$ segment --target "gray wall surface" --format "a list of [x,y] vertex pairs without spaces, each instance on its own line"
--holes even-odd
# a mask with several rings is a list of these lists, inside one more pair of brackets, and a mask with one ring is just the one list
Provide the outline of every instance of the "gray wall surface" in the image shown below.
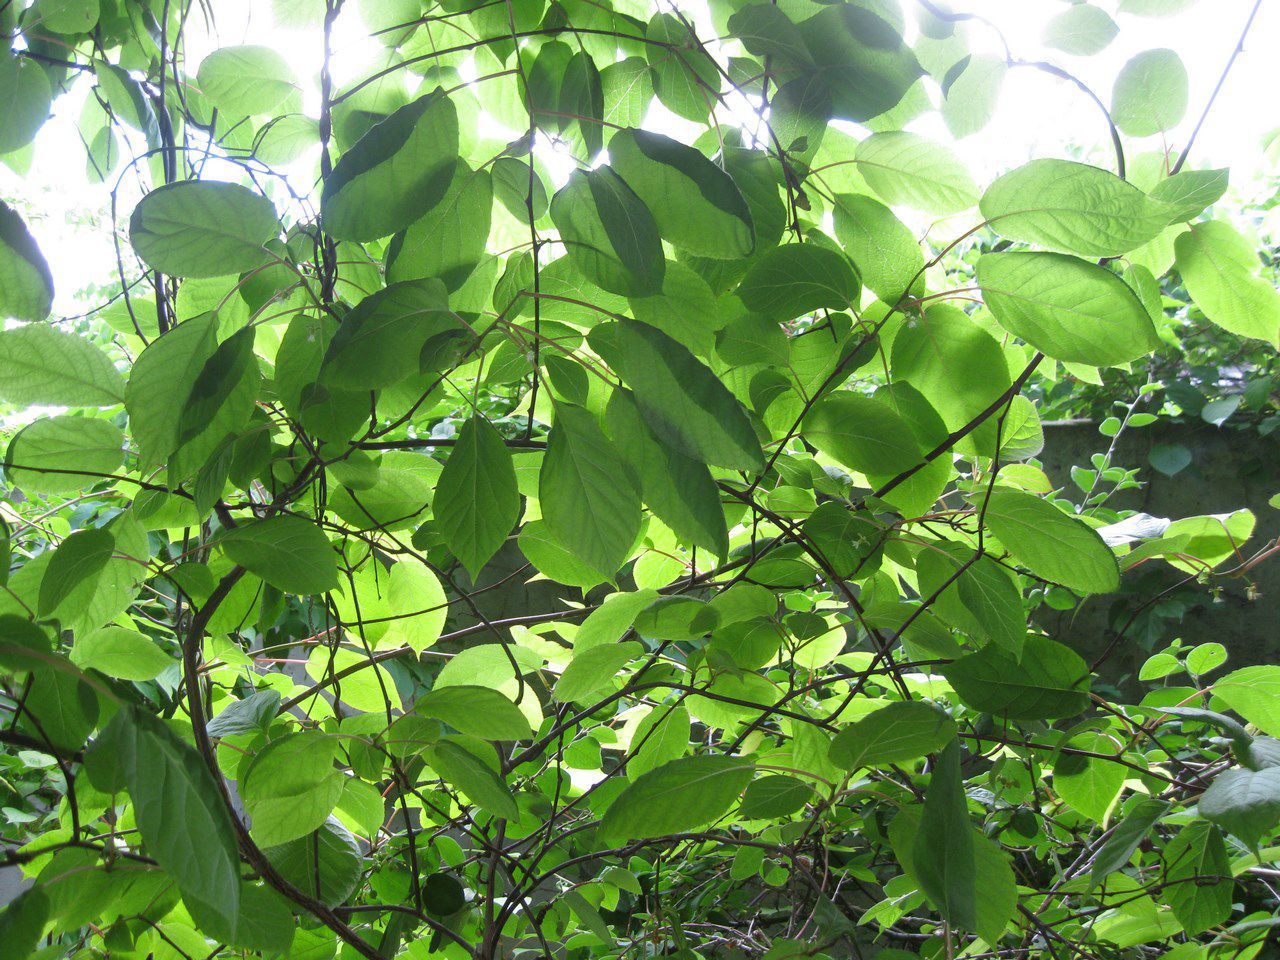
[[[1171,519],[1249,509],[1258,517],[1254,535],[1242,551],[1246,558],[1280,535],[1280,511],[1268,506],[1268,499],[1280,492],[1280,433],[1261,438],[1255,431],[1235,431],[1197,424],[1158,423],[1124,432],[1112,461],[1116,466],[1141,467],[1144,489],[1117,495],[1108,505],[1136,510]],[[1253,569],[1248,578],[1215,578],[1209,586],[1194,583],[1173,593],[1158,605],[1159,618],[1142,617],[1124,636],[1102,673],[1114,681],[1136,672],[1154,642],[1158,647],[1178,636],[1188,643],[1221,642],[1229,649],[1228,667],[1280,661],[1280,559],[1279,555]],[[1091,599],[1074,613],[1041,616],[1041,622],[1056,636],[1091,659],[1108,646],[1139,602],[1186,576],[1159,560],[1124,576],[1125,594]],[[1078,500],[1081,492],[1070,481],[1071,465],[1089,466],[1090,454],[1104,452],[1110,442],[1091,424],[1047,426],[1045,450],[1040,458],[1052,481]],[[1194,454],[1191,464],[1171,478],[1149,466],[1148,455],[1154,444],[1182,444]],[[1228,560],[1219,570],[1234,565]]]

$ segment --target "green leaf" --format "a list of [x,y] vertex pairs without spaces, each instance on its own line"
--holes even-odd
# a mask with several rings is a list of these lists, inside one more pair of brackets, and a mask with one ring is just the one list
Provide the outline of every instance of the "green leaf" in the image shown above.
[[331,736],[313,730],[290,734],[272,741],[254,756],[240,780],[239,790],[251,823],[250,833],[260,846],[271,847],[311,834],[325,823],[342,794],[345,777],[334,765],[338,742]]
[[821,309],[846,310],[856,303],[859,293],[859,280],[847,259],[833,250],[811,243],[791,243],[776,247],[755,259],[737,291],[739,297],[749,310],[784,322]]
[[956,213],[970,208],[978,201],[979,193],[976,185],[958,157],[946,147],[913,133],[895,131],[872,135],[858,145],[855,157],[859,171],[874,191],[888,204],[908,206],[931,214],[942,215]]
[[654,327],[624,318],[616,326],[600,327],[592,335],[593,347],[606,329],[613,332],[614,340],[608,347],[600,346],[599,350],[632,391],[640,414],[659,442],[701,462],[730,469],[758,471],[764,460],[756,434],[742,407],[717,376],[682,345]]
[[635,192],[614,170],[606,166],[587,171],[577,170],[551,200],[550,215],[570,260],[589,281],[606,291],[628,297],[650,296],[661,292],[665,263],[657,225],[650,210]]
[[1076,56],[1091,56],[1100,52],[1107,47],[1119,32],[1119,28],[1107,13],[1098,7],[1084,2],[1070,7],[1050,20],[1044,31],[1044,44]]
[[896,106],[923,71],[913,52],[903,41],[901,31],[871,10],[856,4],[843,4],[826,8],[797,25],[813,67],[813,79],[829,94],[833,116],[861,123],[881,115]]
[[1110,366],[1133,360],[1154,350],[1159,343],[1149,314],[1124,280],[1102,267],[1062,253],[1006,252],[985,254],[978,260],[977,275],[986,304],[1001,326],[1054,359],[1098,366]]
[[387,642],[402,642],[418,653],[431,646],[440,638],[448,613],[447,599],[439,580],[430,568],[411,556],[392,565],[387,594],[388,615],[394,618],[387,634]]
[[864,285],[886,303],[895,304],[911,289],[924,270],[924,258],[919,244],[909,228],[886,207],[870,197],[839,193],[834,199],[834,227],[842,247],[856,266]]
[[78,531],[68,536],[54,552],[40,585],[38,612],[42,618],[55,614],[63,603],[79,587],[96,579],[106,566],[116,548],[115,538],[110,530],[103,528],[91,528]]
[[166,670],[177,665],[179,661],[159,648],[149,637],[124,627],[106,626],[77,639],[71,653],[71,661],[82,669],[95,669],[108,676],[124,680],[141,681],[154,679]]
[[1072,717],[1086,709],[1089,702],[1089,673],[1087,665],[1074,651],[1054,641],[1029,634],[1019,661],[993,644],[941,667],[941,671],[965,704],[983,712],[1014,720],[1045,720]]
[[576,651],[553,688],[553,696],[562,702],[585,701],[598,692],[619,673],[624,665],[644,652],[642,645],[633,641],[596,646],[580,651]]
[[892,703],[873,712],[842,729],[831,743],[829,758],[835,765],[849,771],[910,761],[941,750],[956,738],[956,726],[949,716],[937,706],[921,701],[903,701]]
[[19,57],[7,46],[0,54],[0,154],[8,154],[31,143],[49,117],[53,94],[51,83],[40,63],[30,57]]
[[684,541],[710,551],[719,558],[728,555],[728,529],[716,482],[705,464],[660,441],[644,420],[632,394],[624,389],[614,390],[606,408],[606,429],[617,450],[640,481],[641,497],[656,516]]
[[507,785],[494,768],[470,751],[458,740],[446,737],[427,751],[428,764],[446,781],[461,792],[472,803],[499,819],[514,820],[519,819],[519,810],[514,796]]
[[463,427],[444,467],[437,486],[433,508],[439,530],[450,550],[466,567],[473,580],[503,544],[519,518],[521,505],[511,454],[499,433],[483,417],[473,416]]
[[217,348],[217,316],[211,312],[181,323],[150,343],[134,363],[126,388],[125,403],[129,418],[131,434],[139,449],[141,468],[152,471],[180,446],[179,433],[185,402],[205,365]]
[[970,823],[960,770],[960,744],[954,738],[940,756],[932,773],[911,855],[914,875],[927,898],[949,922],[966,929],[975,929],[977,922],[977,872],[973,829]]
[[13,960],[26,960],[36,949],[48,921],[49,909],[49,900],[44,890],[34,886],[25,890],[8,903],[0,915],[0,942],[4,943]]
[[1270,736],[1280,736],[1280,666],[1268,665],[1259,665],[1239,669],[1214,682],[1212,688],[1214,696]]
[[211,106],[232,117],[239,117],[268,114],[280,107],[291,97],[300,93],[298,81],[285,58],[272,47],[245,45],[218,48],[201,62],[197,74],[197,84]]
[[958,544],[939,543],[925,545],[917,558],[917,572],[921,597],[937,597],[931,607],[941,620],[1003,648],[1015,658],[1020,657],[1027,635],[1027,618],[1020,590],[1013,577],[990,557],[983,556],[973,560],[973,550]]
[[1259,276],[1260,264],[1255,247],[1225,221],[1212,220],[1194,225],[1190,230],[1179,235],[1175,243],[1177,266],[1192,299],[1210,321],[1229,332],[1274,343],[1280,342],[1280,295],[1267,280]]
[[755,765],[741,758],[717,755],[700,755],[675,759],[643,774],[627,786],[606,810],[601,826],[601,833],[611,841],[622,842],[702,829],[724,815],[738,798],[753,776]]
[[316,524],[300,517],[282,515],[240,526],[228,532],[218,542],[228,558],[284,592],[300,595],[312,595],[326,592],[337,587],[337,558],[324,533]]
[[414,706],[414,712],[422,716],[436,718],[449,724],[462,733],[488,740],[500,741],[525,739],[533,735],[528,719],[512,701],[497,691],[487,687],[468,685],[459,685],[432,690],[423,695]]
[[5,453],[4,468],[10,481],[28,493],[65,494],[82,490],[98,482],[104,476],[112,475],[122,464],[124,457],[124,438],[121,430],[109,421],[69,415],[38,419],[15,434]]
[[[41,321],[48,317],[52,304],[54,289],[52,274],[43,255],[20,215],[6,204],[0,202],[0,316],[31,322]],[[0,103],[5,102],[3,95],[4,60],[0,58]],[[38,67],[28,61],[29,68],[42,77]],[[4,122],[0,120],[0,130],[8,129]]]
[[615,134],[609,144],[611,165],[652,213],[660,234],[675,246],[700,256],[729,260],[749,256],[755,247],[753,220],[746,200],[727,173],[697,150],[661,134],[635,129],[627,129]]
[[451,186],[459,153],[459,122],[454,104],[441,87],[405,105],[375,125],[339,159],[331,174],[325,179],[321,199],[321,218],[326,230],[333,238],[365,242],[385,237],[414,223],[442,200]]
[[1145,798],[1139,800],[1108,837],[1096,854],[1091,870],[1091,876],[1093,884],[1099,884],[1109,875],[1124,867],[1155,824],[1171,807],[1167,801]]
[[183,742],[159,720],[133,707],[122,709],[112,724],[118,735],[119,762],[123,768],[139,832],[148,853],[174,878],[182,892],[200,901],[228,924],[235,924],[239,911],[239,859],[231,820],[219,785],[194,749]]
[[[973,841],[974,885],[978,892],[975,921],[976,931],[989,943],[997,943],[1004,932],[1017,907],[1018,891],[1008,857],[1001,847],[976,829],[968,827]],[[922,828],[923,813],[920,806],[908,806],[901,810],[890,825],[889,836],[897,859],[917,888],[923,886],[916,877],[912,855]]]
[[1066,160],[1038,159],[1005,174],[992,183],[980,200],[980,212],[1000,236],[1042,246],[1050,250],[1096,258],[1119,256],[1155,238],[1171,221],[1170,205],[1152,199],[1127,181],[1098,167]]
[[660,102],[677,115],[696,122],[704,122],[710,114],[720,87],[720,78],[715,61],[708,55],[684,21],[671,13],[662,12],[654,15],[645,28],[644,35],[647,41],[643,48],[651,69],[654,90]]
[[1144,137],[1173,130],[1186,113],[1188,98],[1188,77],[1186,69],[1175,51],[1167,49],[1155,49],[1138,54],[1126,63],[1116,78],[1112,99],[1111,115],[1116,126],[1129,136]]
[[1218,774],[1198,802],[1198,810],[1201,816],[1239,838],[1251,847],[1255,847],[1262,836],[1274,828],[1280,821],[1280,767],[1271,767],[1261,770],[1231,769]]
[[[358,842],[346,828],[331,817],[316,833],[265,850],[268,860],[286,880],[327,906],[335,906],[348,900],[360,882],[363,863]],[[327,946],[334,947],[331,939]]]
[[[387,255],[387,277],[392,282],[423,278],[438,278],[451,291],[458,290],[483,259],[491,224],[494,184],[489,170],[474,170],[464,161],[458,160],[448,190],[438,204],[391,241]],[[525,189],[527,189],[527,167],[512,158],[502,158],[514,163],[525,172]]]
[[[1130,770],[1119,763],[1097,757],[1063,752],[1055,762],[1053,783],[1055,790],[1063,801],[1085,816],[1099,823],[1104,823],[1113,804],[1120,795]],[[1072,748],[1108,755],[1116,755],[1122,751],[1114,739],[1095,732],[1084,732],[1069,741]]]
[[123,402],[125,387],[122,377],[102,350],[84,337],[60,331],[50,326],[32,324],[0,332],[0,399],[20,405],[110,406]]
[[612,442],[605,437],[594,417],[583,408],[558,404],[539,478],[539,499],[547,527],[558,541],[589,567],[605,576],[611,575],[629,555],[641,523],[640,497],[630,474]]
[[1084,594],[1113,592],[1119,587],[1119,569],[1115,556],[1097,532],[1078,519],[1037,496],[1008,488],[995,488],[987,499],[984,523],[1017,560],[1037,576]]
[[270,261],[271,257],[265,244],[280,233],[280,224],[272,201],[238,184],[209,181],[183,181],[158,187],[144,197],[130,217],[130,240],[139,257],[151,268],[171,276],[199,278],[246,273]]
[[[960,309],[944,304],[927,307],[922,317],[909,319],[896,331],[891,352],[891,371],[895,381],[906,380],[936,410],[947,430],[957,431],[980,417],[1011,385],[1008,363],[1000,343]],[[989,456],[995,445],[996,423],[991,418],[958,444],[962,451],[981,451]],[[964,376],[956,376],[958,370],[966,371]]]
[[1233,871],[1220,830],[1205,821],[1195,821],[1185,825],[1163,850],[1164,877],[1169,905],[1188,937],[1193,937],[1227,920],[1232,911]]
[[742,816],[749,819],[776,819],[788,817],[800,811],[813,796],[814,790],[810,784],[795,777],[775,774],[752,781],[748,786],[742,800],[740,811]]
[[627,774],[633,781],[650,771],[682,756],[689,747],[691,727],[691,719],[687,708],[682,705],[659,704],[647,713],[636,728],[631,744],[632,751],[627,766]]
[[253,693],[241,700],[233,700],[219,713],[210,720],[207,726],[207,731],[211,737],[222,737],[250,733],[263,733],[276,715],[281,696],[277,690],[267,689]]
[[1171,208],[1170,222],[1177,223],[1197,218],[1207,208],[1222,198],[1229,184],[1229,170],[1225,168],[1199,171],[1185,170],[1161,180],[1150,192],[1151,198],[1166,204]]
[[849,392],[837,392],[820,401],[804,420],[803,435],[819,450],[846,466],[861,473],[876,476],[894,476],[922,463],[922,452],[905,420],[888,404],[877,399]]
[[441,352],[472,337],[472,330],[449,310],[445,288],[439,280],[433,278],[394,283],[364,299],[343,317],[326,351],[320,373],[321,384],[336,390],[363,391],[387,387],[420,372],[430,375]]

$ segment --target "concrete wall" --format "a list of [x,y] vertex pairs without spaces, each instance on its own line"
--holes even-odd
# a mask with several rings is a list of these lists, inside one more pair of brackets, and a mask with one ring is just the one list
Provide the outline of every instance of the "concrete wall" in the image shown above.
[[[1120,494],[1108,504],[1172,519],[1250,508],[1258,518],[1255,533],[1243,551],[1246,557],[1280,535],[1280,512],[1268,505],[1267,499],[1280,492],[1280,432],[1266,439],[1251,431],[1237,431],[1204,425],[1158,423],[1124,433],[1112,462],[1118,466],[1142,468],[1143,489]],[[1161,616],[1141,618],[1125,635],[1102,675],[1118,681],[1142,664],[1152,643],[1158,646],[1177,636],[1190,643],[1217,641],[1229,648],[1229,666],[1280,661],[1280,556],[1255,567],[1249,578],[1215,579],[1210,587],[1194,583],[1171,594],[1157,607]],[[1091,599],[1078,612],[1041,618],[1050,631],[1091,659],[1114,639],[1118,628],[1141,601],[1185,576],[1160,560],[1125,576],[1126,595]],[[1105,451],[1110,441],[1091,424],[1046,426],[1046,447],[1040,459],[1053,482],[1079,494],[1069,476],[1071,465],[1089,466],[1090,454]],[[1171,478],[1149,466],[1148,453],[1155,444],[1181,443],[1193,453],[1192,464]]]

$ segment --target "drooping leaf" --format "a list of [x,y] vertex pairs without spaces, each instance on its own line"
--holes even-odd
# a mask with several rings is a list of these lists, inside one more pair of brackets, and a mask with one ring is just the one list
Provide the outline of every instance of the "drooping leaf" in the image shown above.
[[106,566],[116,547],[114,535],[107,528],[90,528],[71,534],[56,549],[41,582],[38,610],[42,617],[56,613],[63,602],[79,587],[86,583],[92,583]]
[[1203,820],[1184,825],[1164,849],[1164,882],[1168,884],[1169,905],[1188,936],[1194,936],[1225,921],[1231,913],[1233,880],[1231,864],[1219,829]]
[[484,418],[472,417],[462,428],[441,474],[435,494],[434,511],[442,536],[452,552],[461,560],[473,579],[503,544],[519,518],[520,500],[511,454],[499,433]]
[[1210,321],[1229,332],[1274,343],[1280,340],[1280,295],[1269,282],[1259,276],[1260,266],[1254,247],[1230,225],[1220,219],[1195,224],[1189,231],[1179,235],[1175,245],[1178,269],[1194,302]]
[[615,339],[604,355],[633,393],[635,403],[657,441],[708,465],[748,471],[757,470],[764,460],[758,440],[742,406],[710,369],[675,340],[647,324],[625,319],[610,329]]
[[550,214],[570,259],[588,280],[606,291],[629,297],[649,296],[661,292],[665,263],[657,225],[651,212],[634,190],[610,167],[600,167],[590,171],[576,171],[551,200]]
[[559,542],[571,548],[580,560],[607,577],[623,563],[639,530],[641,519],[639,493],[616,448],[601,430],[594,417],[584,409],[567,405],[558,405],[539,479],[539,498],[546,523]]
[[970,824],[960,771],[960,744],[954,738],[942,752],[931,778],[912,851],[912,865],[923,892],[949,922],[966,929],[975,929],[977,924],[977,868],[975,860],[973,829]]
[[[54,295],[53,279],[48,264],[21,216],[8,205],[0,202],[0,315],[18,320],[33,322],[44,320],[49,315]],[[0,92],[4,87],[4,67],[0,65]],[[28,63],[29,70],[40,76],[38,66]],[[17,58],[6,56],[0,63]],[[6,124],[0,122],[0,127],[8,129]]]
[[438,742],[428,752],[428,761],[444,780],[460,791],[468,800],[495,817],[507,820],[519,819],[519,809],[509,788],[495,769],[457,740],[448,738]]
[[1117,127],[1129,136],[1144,137],[1171,130],[1179,123],[1186,111],[1188,98],[1188,77],[1186,69],[1175,51],[1167,49],[1155,49],[1139,54],[1128,61],[1117,76],[1112,98],[1111,115]]

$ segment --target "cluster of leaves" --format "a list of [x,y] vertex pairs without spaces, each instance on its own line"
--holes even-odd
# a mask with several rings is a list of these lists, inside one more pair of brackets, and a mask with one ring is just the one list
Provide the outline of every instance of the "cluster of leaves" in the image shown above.
[[[1090,91],[1056,65],[969,53],[972,18],[883,0],[712,3],[699,13],[623,0],[275,1],[274,17],[323,45],[318,117],[302,112],[304,84],[269,46],[223,46],[189,65],[185,40],[218,10],[170,0],[39,0],[2,7],[11,46],[0,54],[1,151],[28,151],[57,94],[90,86],[82,127],[89,171],[120,198],[118,294],[79,329],[51,313],[54,277],[18,212],[0,211],[0,395],[24,413],[6,448],[0,633],[7,865],[31,882],[0,916],[5,956],[55,958],[643,956],[1254,957],[1276,919],[1272,839],[1280,816],[1280,666],[1248,666],[1210,680],[1224,656],[1200,649],[1152,666],[1141,703],[1115,702],[1091,690],[1091,664],[1028,618],[1041,603],[1071,606],[1116,590],[1135,565],[1165,562],[1201,579],[1238,573],[1244,532],[1204,516],[1141,539],[1099,534],[1105,518],[1058,498],[1035,464],[1045,383],[1144,361],[1187,322],[1163,297],[1166,273],[1222,335],[1275,348],[1280,303],[1249,240],[1207,209],[1223,195],[1226,175],[1171,156],[1140,186],[1126,178],[1126,142],[1173,129],[1186,110],[1185,72],[1169,50],[1135,58],[1098,114],[1117,168],[1039,158],[979,188],[950,148],[902,128],[936,109],[956,137],[981,133],[1008,71],[1039,68]],[[341,38],[359,33],[381,51],[343,83],[330,70]],[[1167,12],[1175,0],[1122,0],[1125,15]],[[903,219],[934,221],[924,241]]]

